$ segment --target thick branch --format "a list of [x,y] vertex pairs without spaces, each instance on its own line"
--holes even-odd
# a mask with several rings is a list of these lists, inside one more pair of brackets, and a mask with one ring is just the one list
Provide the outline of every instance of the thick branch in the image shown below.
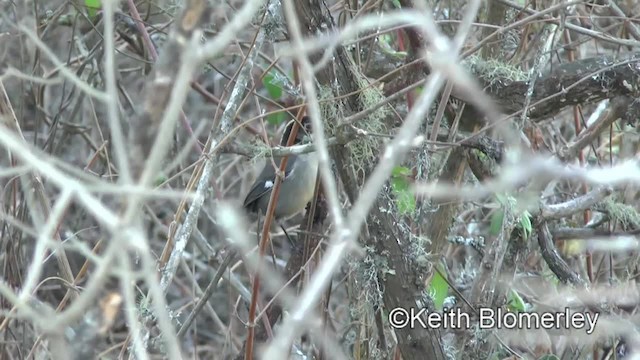
[[[527,114],[532,120],[543,120],[557,114],[566,107],[581,104],[591,103],[626,95],[630,98],[639,98],[640,92],[640,52],[617,56],[606,55],[594,57],[560,65],[537,79],[533,87],[533,92]],[[502,112],[507,114],[520,113],[525,105],[530,81],[515,81],[505,78],[492,78],[490,83],[478,74],[486,89]],[[478,111],[471,106],[462,117],[477,124]],[[452,96],[467,103],[472,104],[470,97],[454,87]],[[425,65],[424,72],[429,74],[429,70]]]
[[585,281],[575,272],[571,268],[561,256],[554,245],[545,220],[538,218],[535,224],[538,236],[538,240],[542,253],[543,258],[551,270],[558,278],[563,283],[565,283],[580,287],[586,287],[587,285]]
[[580,228],[563,227],[552,230],[552,235],[555,240],[583,240],[596,239],[606,237],[614,238],[615,237],[636,236],[640,234],[640,229],[637,229],[629,231],[612,231],[600,229],[588,228],[590,227]]
[[[397,307],[414,308],[419,304],[426,305],[420,300],[424,290],[420,283],[410,280],[416,277],[414,264],[403,253],[398,239],[405,239],[397,233],[398,229],[392,225],[396,223],[391,212],[381,212],[380,209],[390,209],[390,204],[378,196],[367,219],[369,235],[367,243],[378,248],[380,254],[384,254],[388,261],[389,268],[393,268],[394,274],[388,273],[380,280],[384,289],[383,297],[385,307],[389,310]],[[357,94],[359,89],[359,78],[363,75],[355,73],[356,66],[345,48],[337,47],[331,64],[320,69],[317,74],[317,80],[323,86],[337,90],[333,95],[338,98],[345,94]],[[398,345],[404,359],[444,359],[439,331],[432,329],[418,328],[395,329]],[[351,202],[357,204],[360,199],[360,190],[361,176],[372,180],[373,166],[366,166],[365,174],[356,174],[352,166],[355,154],[350,151],[350,146],[337,145],[331,151],[337,166],[339,175]],[[316,0],[295,1],[301,28],[309,35],[330,31],[335,27],[324,2]],[[364,108],[359,96],[353,95],[342,99],[335,107],[343,109],[347,116],[360,112]],[[394,162],[404,149],[399,147],[394,149],[393,157],[386,160]],[[319,56],[310,56],[317,60]],[[366,159],[368,164],[372,159]]]
[[578,212],[583,211],[600,202],[613,193],[613,189],[611,187],[603,186],[595,189],[586,194],[571,200],[559,204],[545,205],[544,204],[540,206],[540,216],[545,219],[557,219],[570,216]]
[[[589,103],[611,98],[622,95],[637,97],[640,91],[640,53],[635,53],[629,56],[620,58],[612,56],[605,56],[590,58],[562,65],[552,71],[536,81],[528,116],[533,119],[544,119],[556,114],[565,107],[583,103]],[[498,84],[491,92],[495,100],[502,108],[507,113],[521,110],[526,98],[528,82],[524,81],[518,81],[505,86]]]

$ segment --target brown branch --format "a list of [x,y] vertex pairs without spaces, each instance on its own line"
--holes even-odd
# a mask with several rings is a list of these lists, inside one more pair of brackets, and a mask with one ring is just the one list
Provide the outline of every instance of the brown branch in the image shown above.
[[[22,132],[19,121],[16,116],[2,80],[0,78],[0,125],[11,131],[23,142],[27,142]],[[48,221],[52,210],[48,199],[46,195],[45,188],[39,173],[33,172],[30,176],[25,179],[21,178],[21,181],[25,181],[25,189],[32,189],[39,205],[41,214],[30,214],[31,217],[37,219],[41,216],[41,221]],[[61,276],[67,283],[74,284],[74,276],[65,249],[61,247],[55,251],[55,256]],[[59,229],[60,224],[58,224],[53,232],[52,236],[56,243],[63,244]],[[78,297],[78,292],[76,288],[69,287],[65,296],[70,296],[74,299]],[[9,155],[10,163],[15,166],[19,160],[15,159],[9,150]],[[39,263],[33,266],[41,266]],[[27,183],[26,179],[30,180]],[[8,321],[8,318],[4,320]]]
[[[275,211],[278,200],[281,187],[284,176],[280,174],[284,174],[288,160],[288,156],[284,156],[281,160],[279,165],[279,175],[276,177],[274,186],[271,192],[269,201],[266,212],[266,216],[263,225],[259,247],[259,254],[261,259],[265,255],[267,246],[270,242],[269,232],[272,222],[275,218]],[[248,330],[245,346],[245,360],[252,360],[253,356],[257,305],[260,288],[260,267],[258,266],[254,275],[253,279],[251,300],[249,309]],[[287,146],[293,145],[300,127],[300,123],[295,120],[287,141]]]
[[[442,198],[440,199],[433,199],[431,206],[438,208],[433,214],[425,219],[426,226],[425,227],[426,233],[431,242],[429,251],[434,254],[440,254],[445,247],[452,223],[458,209],[460,202],[449,199]],[[456,148],[451,151],[448,157],[439,181],[445,183],[460,184],[467,164],[465,157],[465,151],[461,148]]]
[[230,265],[236,259],[237,255],[234,250],[229,250],[226,254],[218,269],[206,288],[198,300],[198,301],[181,326],[176,336],[181,340],[189,329],[196,317],[204,307],[217,288],[218,282]]
[[[387,259],[388,266],[394,273],[387,272],[379,277],[381,285],[384,289],[383,296],[384,306],[388,310],[399,307],[410,308],[429,305],[424,300],[424,288],[418,280],[423,274],[416,270],[416,266],[410,256],[406,256],[405,251],[397,239],[406,239],[406,234],[400,234],[393,211],[384,212],[379,209],[392,209],[393,205],[383,193],[376,200],[367,217],[368,235],[364,241]],[[365,109],[358,95],[360,74],[355,73],[356,67],[347,50],[341,47],[337,47],[331,64],[317,71],[317,80],[321,85],[335,90],[334,96],[342,103],[334,106],[344,109],[346,117],[361,112]],[[394,329],[402,356],[405,360],[420,359],[444,359],[440,330],[418,326],[413,328]],[[360,185],[363,175],[366,179],[373,171],[372,159],[358,159],[367,163],[363,172],[358,174],[353,169],[352,164],[356,155],[352,153],[349,145],[345,146],[337,145],[330,150],[337,166],[337,172],[349,198],[353,204],[360,193]],[[301,24],[301,29],[309,36],[332,31],[335,27],[327,6],[324,1],[312,0],[295,1],[297,17]],[[311,60],[320,59],[320,54],[311,54]],[[343,98],[343,94],[354,94]]]
[[[540,17],[544,20],[555,24],[559,26],[564,26],[565,28],[599,40],[622,46],[636,47],[640,46],[640,42],[633,40],[617,38],[599,31],[589,29],[576,25],[569,21],[565,21],[564,17],[560,18],[547,15]],[[528,14],[535,15],[539,14],[540,12],[507,0],[493,0],[505,5]],[[569,4],[564,4],[562,5],[566,6]]]
[[[530,118],[539,120],[555,115],[565,107],[577,104],[590,103],[623,95],[637,97],[640,92],[640,53],[634,53],[625,57],[603,56],[585,59],[561,65],[535,82],[529,114]],[[505,112],[516,112],[521,110],[524,103],[528,86],[526,81],[512,83],[506,86],[498,84],[491,92],[495,100]]]
[[613,237],[636,236],[640,234],[640,229],[637,229],[629,231],[613,231],[601,229],[596,229],[587,227],[585,228],[576,228],[564,227],[562,228],[558,228],[551,230],[552,235],[554,240],[586,240],[596,238]]
[[588,193],[574,199],[559,204],[545,205],[541,205],[539,213],[533,215],[538,215],[545,219],[557,219],[570,216],[578,212],[586,210],[605,199],[605,198],[613,193],[613,189],[610,187],[598,187]]
[[603,131],[619,118],[623,117],[633,99],[626,96],[622,96],[613,99],[606,110],[601,115],[592,126],[590,126],[580,133],[576,140],[558,151],[558,156],[562,161],[567,161],[576,157],[580,152],[597,138],[600,134]]
[[[172,91],[178,75],[178,69],[184,61],[185,50],[194,33],[203,23],[209,19],[210,8],[204,0],[191,0],[186,2],[184,10],[178,20],[163,50],[164,55],[158,58],[155,68],[146,86],[145,99],[141,116],[132,123],[131,151],[134,174],[140,174],[156,140],[156,136],[159,130],[160,123],[167,108],[170,103]],[[153,55],[155,49],[152,44],[147,44]]]
[[549,268],[558,278],[562,283],[569,284],[579,287],[586,287],[587,283],[575,272],[571,268],[561,256],[556,248],[550,235],[546,220],[537,217],[534,222],[538,237],[538,242],[542,252],[542,255]]
[[[621,96],[627,96],[631,98],[637,98],[640,94],[640,53],[633,53],[617,57],[608,55],[584,59],[561,65],[537,79],[534,85],[527,116],[534,121],[541,121],[557,114],[566,107],[575,105],[592,103]],[[521,114],[526,103],[529,86],[529,81],[511,81],[507,79],[492,79],[490,83],[482,78],[482,74],[478,74],[485,88],[501,111],[512,116]],[[481,121],[480,112],[472,104],[470,97],[454,88],[452,96],[469,104],[462,117],[462,123],[467,124],[466,128]]]
[[[293,248],[284,270],[284,278],[288,280],[287,286],[294,289],[300,282],[303,268],[311,258],[313,251],[308,251],[317,249],[320,244],[320,239],[312,234],[320,234],[324,232],[325,228],[325,222],[328,212],[328,208],[325,200],[322,191],[318,191],[318,195],[315,202],[310,203],[304,218],[300,223],[301,227],[308,229],[304,235],[298,234],[294,240]],[[282,315],[282,306],[273,298],[267,302],[272,304],[266,311],[267,322],[273,326]],[[269,334],[264,321],[256,325],[254,338],[254,342],[262,342],[267,340]],[[238,360],[244,359],[248,342],[245,342],[242,350],[236,358]],[[318,189],[320,189],[320,183],[318,182]]]
[[[536,79],[533,90],[527,116],[531,119],[540,121],[555,115],[568,106],[591,103],[620,96],[640,97],[640,52],[619,56],[607,55],[589,58],[560,65],[553,70]],[[526,102],[529,85],[529,81],[513,81],[509,79],[493,78],[491,82],[482,78],[482,74],[478,74],[480,80],[502,112],[509,114],[520,114]],[[478,124],[478,111],[472,104],[470,96],[454,87],[452,96],[469,104],[463,116],[462,124]],[[423,44],[424,39],[415,31],[410,28],[406,30],[411,45]],[[386,86],[398,89],[404,88],[397,83],[409,84],[413,83],[402,76]],[[429,74],[430,70],[427,65],[411,61],[412,66],[420,65],[424,74]],[[405,0],[407,4],[411,1]]]
[[470,302],[479,307],[484,307],[493,306],[495,301],[500,298],[499,294],[504,291],[496,292],[501,271],[509,240],[512,231],[515,227],[515,220],[511,209],[505,206],[501,226],[497,233],[486,237],[485,252],[481,262],[479,272],[474,282],[472,289]]

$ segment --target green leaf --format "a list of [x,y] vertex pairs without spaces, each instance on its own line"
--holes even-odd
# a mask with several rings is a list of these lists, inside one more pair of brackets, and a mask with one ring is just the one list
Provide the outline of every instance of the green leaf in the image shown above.
[[517,202],[517,200],[512,196],[508,194],[497,193],[496,196],[497,201],[504,206],[515,206]]
[[398,210],[401,214],[405,214],[413,212],[415,210],[416,204],[415,196],[410,189],[410,184],[408,178],[412,173],[409,168],[399,166],[393,169],[390,181],[392,189],[392,192],[396,198]]
[[406,167],[401,166],[397,166],[393,168],[392,173],[392,177],[406,176],[410,176],[412,173],[410,169]]
[[392,3],[394,7],[400,9],[402,7],[400,1],[398,0],[391,0]]
[[395,193],[407,191],[409,187],[408,181],[407,180],[400,177],[396,177],[398,178],[392,178],[391,181],[392,189]]
[[517,312],[526,312],[527,308],[525,301],[522,298],[515,290],[511,289],[510,289],[507,300],[507,306],[509,310]]
[[498,236],[502,230],[502,226],[504,218],[504,210],[502,209],[497,209],[493,214],[491,218],[490,229],[490,234],[493,236]]
[[166,175],[162,174],[161,174],[157,176],[154,181],[154,186],[160,186],[167,182],[168,181],[168,177]]
[[272,69],[262,78],[262,82],[266,89],[271,99],[276,100],[280,99],[282,95],[283,91],[281,86],[275,81],[276,77],[276,71]]
[[409,54],[404,51],[397,51],[393,46],[395,41],[395,37],[394,37],[389,34],[385,34],[378,37],[378,43],[379,47],[384,53],[397,58],[404,58]]
[[272,125],[277,125],[275,126],[282,124],[285,120],[285,114],[284,112],[280,112],[278,113],[274,113],[267,116],[267,122]]
[[400,213],[404,214],[408,214],[414,211],[416,207],[416,203],[414,195],[408,190],[396,194],[397,198],[397,206]]
[[98,10],[100,10],[102,5],[100,0],[84,0],[84,3],[87,9],[87,13],[90,18],[92,18],[96,16]]
[[524,240],[528,239],[531,234],[532,230],[531,215],[528,211],[525,211],[521,214],[520,219],[520,225],[522,229],[523,240]]
[[429,293],[433,299],[435,308],[439,311],[442,310],[443,305],[445,300],[448,295],[449,285],[440,273],[444,273],[443,267],[440,263],[436,268],[440,271],[435,271],[434,275],[431,280],[428,289],[429,289]]

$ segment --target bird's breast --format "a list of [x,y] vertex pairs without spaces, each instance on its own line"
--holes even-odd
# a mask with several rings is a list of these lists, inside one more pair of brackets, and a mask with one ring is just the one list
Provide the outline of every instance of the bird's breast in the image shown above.
[[313,197],[315,189],[315,184],[318,168],[318,162],[316,156],[300,156],[297,160],[294,168],[293,168],[289,178],[284,181],[282,191],[286,192],[286,195],[281,194],[276,210],[277,216],[289,216],[302,210]]

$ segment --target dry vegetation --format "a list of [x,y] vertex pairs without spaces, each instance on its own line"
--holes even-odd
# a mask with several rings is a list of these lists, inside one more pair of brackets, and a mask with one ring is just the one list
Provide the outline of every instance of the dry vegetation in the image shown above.
[[[637,0],[341,0],[121,0],[0,0],[0,249],[1,359],[185,358],[212,359],[519,359],[631,359],[640,356],[637,313],[640,217],[639,210],[640,4]],[[285,221],[288,237],[270,218],[249,219],[239,206],[260,165],[272,156],[314,151],[321,160],[315,195],[305,212]],[[482,308],[502,309],[517,314],[570,313],[599,315],[593,334],[582,328],[540,329],[479,329],[477,319]],[[431,315],[450,308],[471,315],[471,328],[391,327],[389,315],[397,308],[427,309]],[[288,148],[277,147],[285,122],[309,114],[314,126],[311,143]]]

